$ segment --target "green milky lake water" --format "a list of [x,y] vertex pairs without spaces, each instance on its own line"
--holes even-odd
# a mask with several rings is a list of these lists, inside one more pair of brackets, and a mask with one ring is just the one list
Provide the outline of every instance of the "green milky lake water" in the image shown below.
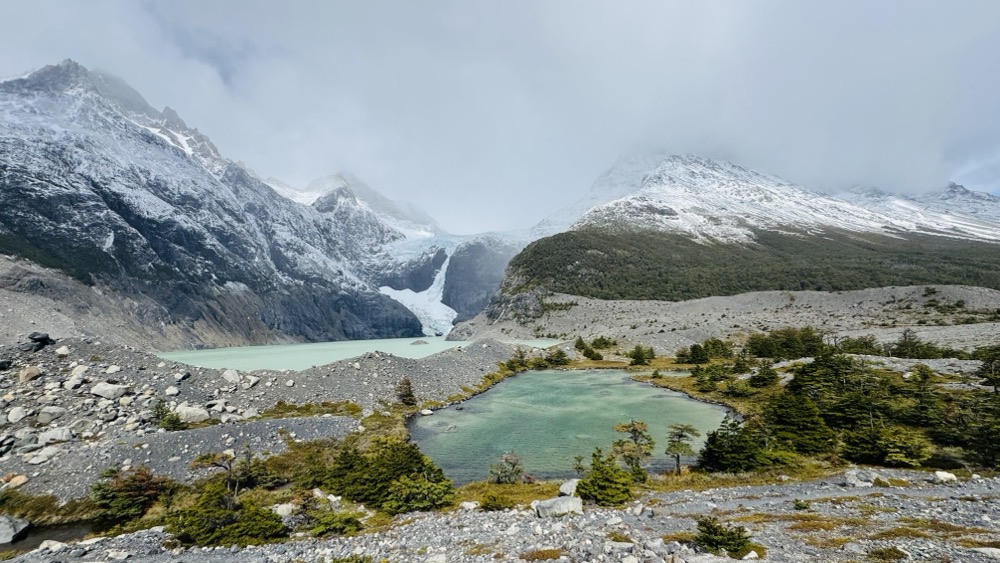
[[557,478],[573,476],[572,466],[576,455],[584,455],[587,462],[595,446],[607,449],[612,441],[619,438],[610,428],[631,418],[646,422],[656,443],[652,469],[661,471],[667,468],[669,461],[664,454],[668,426],[677,423],[692,424],[702,432],[702,438],[695,443],[695,450],[699,449],[706,433],[717,428],[727,412],[723,408],[689,399],[682,394],[631,381],[628,372],[621,370],[589,370],[585,371],[544,371],[524,373],[500,383],[492,389],[459,405],[436,411],[433,416],[417,417],[410,422],[411,438],[458,484],[488,477],[488,466],[506,452],[513,451],[520,457],[527,472],[538,478]]
[[[464,341],[449,341],[442,337],[421,337],[417,338],[403,338],[343,341],[301,344],[238,347],[198,350],[187,350],[159,353],[162,358],[201,367],[221,369],[228,368],[244,371],[263,369],[280,370],[284,369],[296,371],[362,355],[368,352],[378,351],[406,358],[420,358],[468,343]],[[511,343],[542,348],[558,344],[558,340],[540,339],[536,340],[518,340]]]

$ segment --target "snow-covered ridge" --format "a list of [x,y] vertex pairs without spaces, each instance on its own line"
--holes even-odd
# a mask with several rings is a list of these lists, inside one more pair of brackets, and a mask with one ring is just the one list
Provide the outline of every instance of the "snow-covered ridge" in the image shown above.
[[[339,174],[314,181],[303,191],[273,179],[261,180],[246,164],[223,157],[207,137],[184,122],[172,109],[155,110],[133,89],[119,79],[68,60],[0,84],[0,234],[13,234],[82,276],[103,276],[134,288],[136,280],[154,285],[167,318],[179,311],[181,323],[209,317],[262,340],[272,330],[314,339],[363,338],[420,334],[420,323],[436,332],[446,332],[455,314],[472,316],[497,285],[513,246],[501,237],[451,237],[429,215],[411,204],[389,200],[354,176]],[[396,303],[378,289],[390,286],[400,293]],[[421,316],[419,324],[399,303]],[[240,310],[227,309],[223,301],[239,306]],[[494,266],[485,275],[481,262]]]
[[754,229],[820,232],[831,229],[899,236],[912,233],[1000,242],[1000,208],[995,197],[953,187],[939,194],[926,195],[921,200],[898,197],[833,197],[809,190],[777,177],[764,174],[730,163],[690,155],[665,157],[654,155],[657,164],[647,170],[637,183],[638,170],[645,162],[636,158],[614,173],[607,173],[601,178],[619,178],[621,183],[605,182],[614,195],[632,188],[628,194],[590,208],[572,225],[574,229],[589,227],[615,228],[624,226],[654,229],[684,234],[700,241],[746,242],[752,240]]

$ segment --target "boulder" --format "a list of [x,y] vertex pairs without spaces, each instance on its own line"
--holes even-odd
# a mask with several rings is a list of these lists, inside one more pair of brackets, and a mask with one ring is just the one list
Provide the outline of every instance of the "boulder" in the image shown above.
[[25,474],[19,474],[12,477],[3,485],[2,489],[14,489],[18,488],[27,483],[29,479]]
[[480,506],[479,502],[473,501],[465,501],[460,503],[459,508],[464,511],[474,511]]
[[36,452],[35,451],[33,456],[27,461],[28,464],[33,465],[39,465],[47,462],[52,459],[55,455],[59,453],[59,449],[53,446],[48,446]]
[[576,488],[580,480],[575,478],[574,479],[570,479],[562,483],[559,488],[559,496],[575,496]]
[[105,374],[114,374],[120,372],[123,368],[117,365],[111,365],[105,370]]
[[85,373],[89,370],[89,366],[82,365],[78,365],[73,368],[70,373],[70,378],[73,379],[78,378],[82,378]]
[[37,419],[40,424],[47,425],[64,415],[68,411],[64,408],[55,406],[46,406],[41,408],[37,416]]
[[281,504],[272,505],[270,508],[271,511],[279,516],[285,517],[295,515],[299,510],[299,505],[292,503],[285,503]]
[[845,472],[843,485],[850,487],[872,487],[875,480],[879,478],[879,476],[877,472],[871,470],[857,469],[851,469]]
[[41,376],[41,371],[39,367],[35,366],[29,366],[22,369],[19,373],[19,379],[20,383],[27,383],[34,380]]
[[423,416],[429,416],[434,414],[432,410],[428,409],[422,409],[419,413]]
[[46,550],[50,553],[58,553],[68,548],[68,544],[55,540],[45,540],[41,542],[38,548],[39,551]]
[[29,521],[19,518],[4,515],[0,515],[0,544],[11,543],[19,540],[26,536],[27,532],[31,525]]
[[241,376],[239,372],[235,370],[230,369],[226,369],[222,374],[222,378],[226,381],[233,384],[239,384],[241,381]]
[[127,393],[130,388],[126,385],[121,385],[101,382],[94,385],[91,389],[92,394],[108,399],[118,399]]
[[66,346],[65,345],[56,349],[55,352],[56,355],[63,358],[67,357],[70,353],[70,349]]
[[41,342],[47,344],[53,344],[54,342],[50,337],[48,333],[39,332],[35,331],[28,335],[29,340],[36,342]]
[[165,389],[164,394],[167,396],[175,396],[179,394],[179,389],[175,386],[169,386]]
[[73,390],[77,389],[83,385],[83,379],[79,377],[73,377],[63,383],[63,387],[68,390]]
[[935,471],[932,480],[933,483],[938,484],[944,484],[948,483],[957,482],[957,476],[952,473],[944,471]]
[[0,371],[4,371],[10,369],[13,365],[13,361],[8,359],[0,359]]
[[11,423],[16,423],[28,416],[29,412],[25,407],[20,406],[16,406],[9,410],[7,416],[7,421]]
[[209,419],[210,415],[208,411],[201,407],[193,406],[189,405],[185,402],[177,406],[174,411],[183,423],[195,423],[204,421]]
[[1000,548],[986,547],[981,547],[979,548],[973,548],[972,551],[975,551],[983,555],[988,558],[1000,560]]
[[38,444],[42,445],[46,445],[54,443],[71,441],[73,438],[73,432],[68,428],[62,427],[64,428],[54,428],[41,433],[38,436]]
[[260,380],[260,378],[255,376],[247,376],[245,381],[242,384],[243,389],[249,389],[255,386]]
[[563,496],[550,499],[532,502],[532,508],[534,508],[538,517],[550,517],[559,516],[572,513],[583,514],[582,500],[578,497],[572,496]]

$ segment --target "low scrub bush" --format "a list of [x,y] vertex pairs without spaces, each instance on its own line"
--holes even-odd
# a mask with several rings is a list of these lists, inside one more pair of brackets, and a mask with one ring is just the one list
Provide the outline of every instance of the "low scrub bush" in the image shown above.
[[726,551],[729,556],[739,559],[748,553],[752,548],[747,530],[743,526],[722,525],[716,517],[706,517],[697,520],[697,526],[698,532],[694,539],[695,543],[707,551],[717,554],[722,550]]
[[168,531],[184,544],[205,546],[212,545],[257,545],[276,541],[286,537],[286,529],[280,517],[269,510],[250,503],[241,504],[234,500],[222,481],[212,480],[205,485],[195,503],[191,506],[173,513],[168,519]]
[[90,498],[101,511],[101,519],[113,522],[120,522],[140,518],[162,495],[175,487],[175,483],[169,479],[154,475],[148,467],[141,466],[132,470],[124,471],[117,469],[111,469],[101,473],[101,479],[91,487]]
[[585,470],[584,475],[577,486],[576,492],[582,499],[592,501],[603,506],[621,505],[631,500],[633,479],[631,474],[620,466],[616,456],[612,454],[605,456],[600,448],[595,448],[592,456],[590,468]]

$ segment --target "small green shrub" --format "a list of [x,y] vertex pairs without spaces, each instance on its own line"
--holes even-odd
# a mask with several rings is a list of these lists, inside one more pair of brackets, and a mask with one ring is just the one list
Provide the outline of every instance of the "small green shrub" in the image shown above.
[[174,412],[168,412],[159,419],[157,423],[160,428],[169,431],[178,431],[188,429],[188,424],[182,421],[179,415]]
[[390,484],[386,501],[382,505],[382,509],[391,514],[397,514],[414,511],[424,511],[442,507],[450,504],[454,496],[454,492],[450,480],[432,481],[421,475],[413,477],[401,476]]
[[484,511],[500,511],[512,508],[515,506],[514,501],[508,497],[504,495],[493,493],[488,493],[483,496],[480,506]]
[[741,558],[751,550],[750,538],[746,528],[740,526],[722,525],[716,517],[706,517],[697,520],[697,532],[694,542],[707,551],[717,554],[724,549],[731,557]]
[[798,510],[808,510],[810,507],[810,503],[807,501],[799,499],[793,499],[793,509]]
[[286,530],[280,517],[269,510],[249,503],[241,504],[235,501],[220,479],[207,482],[197,501],[191,506],[171,514],[168,520],[168,531],[184,544],[204,546],[211,545],[257,545],[271,542],[286,537]]
[[592,456],[590,468],[586,469],[583,477],[578,484],[576,492],[582,499],[592,501],[603,506],[621,505],[631,500],[633,479],[631,474],[619,466],[616,455],[612,454],[605,456],[600,448],[595,448]]
[[489,468],[490,480],[497,484],[513,484],[519,482],[523,476],[524,471],[518,456],[512,452],[505,452],[499,459],[498,463],[491,464]]
[[523,553],[519,555],[520,559],[528,561],[553,560],[558,559],[562,556],[562,549],[558,548],[552,549],[542,549]]
[[868,552],[867,555],[870,559],[877,561],[891,561],[904,560],[908,558],[908,555],[893,545],[892,547],[874,549]]
[[416,406],[418,402],[413,389],[411,380],[407,377],[400,380],[395,389],[397,397],[400,403],[407,406]]
[[311,521],[310,533],[316,537],[324,537],[332,535],[352,535],[358,533],[363,529],[363,525],[356,514],[346,511],[318,511],[309,513]]
[[113,522],[120,522],[142,517],[146,510],[175,484],[169,479],[154,475],[148,467],[142,466],[129,471],[123,471],[116,469],[107,470],[101,474],[101,479],[91,487],[90,498],[101,511],[101,518]]

